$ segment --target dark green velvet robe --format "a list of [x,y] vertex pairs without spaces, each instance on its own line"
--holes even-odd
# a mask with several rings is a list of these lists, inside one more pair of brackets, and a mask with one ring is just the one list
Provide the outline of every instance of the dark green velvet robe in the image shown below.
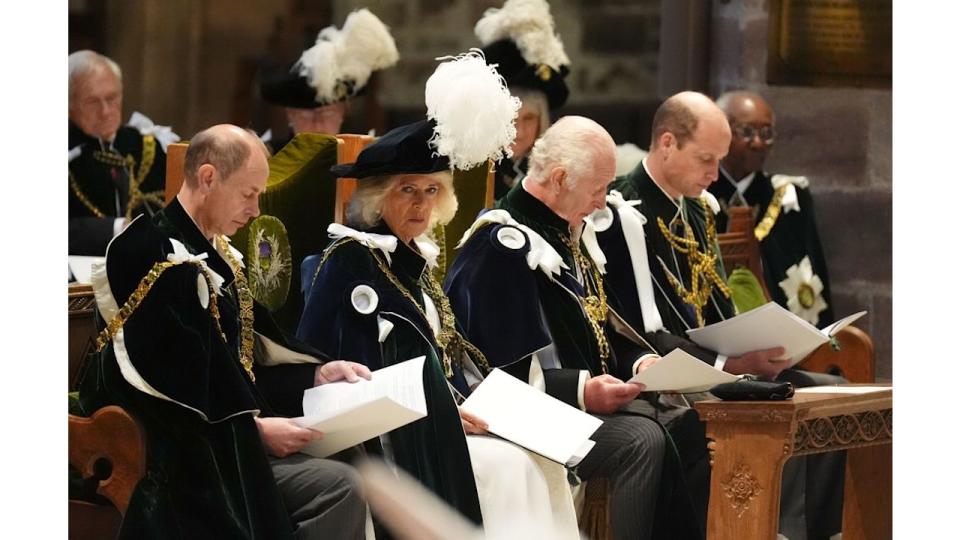
[[[526,381],[531,355],[551,343],[555,344],[562,368],[544,370],[546,393],[577,407],[577,393],[580,370],[587,370],[592,375],[603,374],[597,340],[587,320],[578,298],[585,295],[584,286],[577,280],[573,255],[567,244],[569,224],[517,184],[495,207],[509,212],[516,221],[531,228],[546,240],[560,255],[567,267],[551,279],[538,269],[531,272],[524,257],[530,249],[529,240],[522,249],[510,250],[496,240],[499,229],[512,226],[491,224],[480,229],[467,241],[447,275],[445,287],[453,308],[466,333],[466,337],[484,353],[492,366],[500,367]],[[620,362],[613,353],[606,363],[608,372],[626,381],[631,375],[633,358],[653,350],[638,344],[631,359]]]
[[[569,233],[568,223],[530,194],[518,183],[496,205],[497,209],[506,210],[515,221],[528,227],[545,239],[560,255],[567,267],[558,276],[548,277],[538,268],[530,268],[526,260],[531,244],[526,232],[522,233],[526,243],[521,248],[511,249],[498,240],[498,233],[505,228],[521,231],[511,225],[484,225],[468,239],[447,275],[445,289],[465,337],[485,354],[491,366],[498,367],[527,382],[532,354],[553,343],[561,366],[543,369],[545,392],[579,409],[577,396],[579,372],[586,369],[593,377],[602,373],[598,344],[577,296],[585,295],[583,287],[576,278],[573,254],[565,239]],[[699,538],[700,526],[686,487],[679,458],[670,435],[666,434],[668,443],[661,478],[652,537],[659,539]],[[607,362],[607,372],[625,381],[632,375],[632,364],[641,354],[655,352],[649,343],[636,344],[631,348],[615,346],[619,335],[609,323],[603,328],[613,348]],[[581,242],[580,249],[587,254],[585,245]]]
[[[355,240],[348,238],[334,241],[325,253],[326,258],[315,273],[297,333],[298,338],[336,358],[345,358],[362,363],[374,370],[425,355],[423,382],[428,416],[392,431],[389,435],[395,463],[412,475],[438,496],[476,524],[482,524],[482,517],[468,449],[456,404],[447,383],[439,356],[439,349],[429,324],[418,307],[412,304],[378,267],[375,256],[386,262],[380,249],[375,252]],[[428,269],[424,257],[399,241],[388,267],[422,308],[422,281]],[[357,311],[350,299],[355,287],[365,286],[372,288],[377,297],[376,308],[365,314]],[[381,320],[394,325],[384,340],[379,341]],[[366,232],[394,236],[385,224]]]
[[[686,254],[675,251],[658,226],[657,218],[661,218],[669,228],[672,221],[679,224],[680,218],[674,219],[678,212],[678,207],[650,178],[641,161],[632,172],[616,179],[608,188],[620,192],[626,200],[642,200],[641,205],[637,207],[647,220],[644,228],[651,274],[656,304],[666,330],[677,336],[686,336],[686,329],[699,327],[692,307],[682,300],[667,278],[667,271],[679,278],[685,288],[690,289],[690,269]],[[711,210],[703,205],[699,199],[684,197],[682,203],[687,222],[691,227],[700,251],[720,254],[718,246],[708,244],[705,213]],[[711,324],[731,317],[736,313],[732,301],[715,286],[703,309],[704,324]],[[715,269],[725,283],[726,278],[721,259],[718,254]]]
[[[103,256],[109,242],[113,237],[113,225],[114,219],[125,215],[130,197],[130,177],[126,167],[107,162],[98,152],[109,148],[108,144],[84,133],[75,124],[69,123],[68,138],[70,152],[69,171],[72,181],[68,189],[68,214],[69,218],[68,241],[69,254]],[[157,193],[162,201],[165,184],[166,157],[161,145],[151,137],[142,136],[137,129],[123,125],[118,131],[112,144],[114,150],[113,154],[118,160],[131,155],[134,162],[134,176],[139,177],[142,167],[148,167],[138,186],[142,192]],[[145,211],[151,214],[159,210],[161,205],[137,205],[132,212],[134,217]],[[83,202],[83,198],[105,216],[100,218]],[[144,156],[154,156],[145,163]]]
[[[777,220],[767,236],[760,243],[760,247],[764,269],[764,280],[773,301],[787,308],[786,294],[778,284],[785,279],[787,269],[798,263],[805,257],[809,257],[814,274],[820,277],[823,287],[822,295],[828,307],[820,312],[816,326],[823,327],[834,322],[834,318],[827,267],[817,227],[812,197],[809,189],[796,187],[800,212],[782,209]],[[758,171],[743,195],[746,203],[756,208],[756,224],[763,219],[775,191],[771,183],[771,176],[763,171]],[[708,188],[717,198],[724,210],[719,216],[718,227],[722,231],[726,229],[725,211],[727,207],[740,203],[734,197],[736,191],[735,182],[721,169],[719,179]]]
[[[219,319],[226,341],[221,336],[208,309],[201,305],[198,289],[199,268],[191,263],[179,264],[163,272],[120,332],[89,365],[81,384],[79,402],[87,415],[108,404],[121,405],[142,423],[147,437],[147,470],[136,487],[121,529],[121,538],[291,538],[293,525],[282,503],[254,418],[255,413],[294,415],[303,414],[298,403],[304,389],[312,387],[315,364],[292,364],[269,367],[255,365],[256,385],[239,364],[239,312],[232,269],[205,238],[176,199],[151,219],[141,215],[109,245],[105,270],[110,290],[94,286],[122,306],[155,262],[165,261],[173,249],[170,239],[178,240],[193,254],[207,254],[206,265],[225,279],[222,296],[218,296]],[[255,330],[289,346],[263,309],[255,309]],[[149,393],[134,386],[130,379],[141,378],[151,389]],[[296,347],[302,352],[320,354],[305,347]],[[121,363],[136,373],[122,373]]]

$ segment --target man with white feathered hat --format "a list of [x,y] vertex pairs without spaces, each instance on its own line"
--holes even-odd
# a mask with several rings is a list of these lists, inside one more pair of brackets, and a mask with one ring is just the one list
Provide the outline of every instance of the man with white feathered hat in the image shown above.
[[494,65],[506,81],[511,93],[521,100],[522,105],[516,121],[517,135],[511,147],[513,158],[503,158],[497,166],[494,198],[499,200],[527,170],[527,159],[534,142],[551,124],[550,114],[565,103],[570,93],[564,79],[569,72],[570,61],[555,30],[549,6],[545,0],[507,0],[501,8],[489,8],[475,25],[474,32],[481,43],[488,64]]
[[284,108],[291,132],[289,137],[267,141],[276,152],[297,133],[319,133],[337,135],[349,109],[349,100],[364,90],[374,72],[393,66],[399,58],[395,43],[388,29],[373,13],[364,8],[350,13],[340,30],[332,25],[320,31],[315,44],[304,51],[296,62],[287,67],[264,70],[260,76],[260,94],[265,101]]

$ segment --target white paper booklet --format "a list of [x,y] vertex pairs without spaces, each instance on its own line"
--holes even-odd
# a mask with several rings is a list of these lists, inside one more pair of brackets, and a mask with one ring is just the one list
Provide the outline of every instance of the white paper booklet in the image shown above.
[[685,393],[706,391],[718,384],[737,381],[740,377],[714,368],[702,361],[678,348],[661,358],[657,363],[636,375],[629,382],[645,383],[647,391],[671,391]]
[[355,383],[341,382],[329,383],[304,391],[303,406],[305,416],[293,419],[298,425],[323,432],[323,438],[313,441],[300,451],[318,457],[326,457],[347,448],[427,416],[422,375],[425,357],[421,356],[410,360],[372,372],[371,380],[362,379]]
[[494,369],[463,403],[461,408],[487,422],[490,432],[549,459],[570,467],[575,466],[595,444],[590,438],[603,421],[538,390],[498,369]]
[[837,332],[868,312],[862,311],[848,316],[821,330],[810,324],[772,301],[760,307],[720,322],[687,332],[691,340],[704,347],[728,356],[738,356],[747,352],[781,346],[787,350],[782,358],[789,361],[789,367],[797,364],[821,345],[828,342]]

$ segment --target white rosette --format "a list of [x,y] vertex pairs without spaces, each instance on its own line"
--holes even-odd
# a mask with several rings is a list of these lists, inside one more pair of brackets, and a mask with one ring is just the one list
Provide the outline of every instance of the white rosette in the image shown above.
[[350,295],[351,305],[356,312],[362,315],[367,315],[371,314],[377,309],[379,302],[379,298],[376,292],[371,286],[365,284],[361,284],[354,287]]
[[519,99],[511,95],[504,80],[493,66],[488,66],[481,51],[473,48],[470,52],[454,57],[445,58],[428,80],[425,89],[425,100],[427,107],[427,117],[435,122],[434,134],[429,143],[439,154],[447,157],[454,169],[467,170],[490,160],[499,161],[503,156],[512,157],[510,146],[516,136],[515,119],[521,104]]

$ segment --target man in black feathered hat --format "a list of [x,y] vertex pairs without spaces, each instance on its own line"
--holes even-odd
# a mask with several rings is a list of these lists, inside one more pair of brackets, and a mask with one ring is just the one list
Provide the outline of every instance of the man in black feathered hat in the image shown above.
[[260,94],[266,102],[284,108],[291,132],[287,138],[266,140],[277,152],[297,133],[319,133],[333,135],[338,134],[349,107],[349,99],[363,91],[373,72],[394,65],[399,58],[394,41],[385,25],[366,8],[350,13],[340,31],[334,25],[321,30],[314,45],[303,52],[299,59],[291,66],[266,69],[260,74]]
[[547,4],[541,0],[508,0],[501,9],[489,9],[475,26],[475,34],[481,42],[487,63],[495,66],[507,83],[512,94],[520,98],[522,105],[516,122],[517,136],[512,147],[513,157],[502,160],[497,165],[494,197],[499,200],[526,172],[528,154],[534,142],[551,124],[551,113],[566,103],[569,91],[564,79],[569,72],[569,59],[558,36],[554,33],[554,23]]

